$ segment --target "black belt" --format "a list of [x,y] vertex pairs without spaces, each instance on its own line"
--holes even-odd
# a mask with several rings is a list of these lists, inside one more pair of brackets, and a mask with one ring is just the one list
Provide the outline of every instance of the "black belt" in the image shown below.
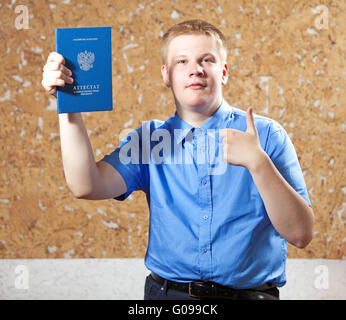
[[[277,300],[278,296],[273,295],[266,292],[265,291],[276,287],[272,283],[267,283],[261,286],[249,289],[235,289],[217,284],[218,283],[211,282],[197,281],[185,283],[176,282],[167,280],[167,288],[187,293],[192,297],[201,298],[220,298],[227,299],[268,300]],[[164,283],[165,279],[156,274],[151,271],[151,275],[154,280],[162,286]]]

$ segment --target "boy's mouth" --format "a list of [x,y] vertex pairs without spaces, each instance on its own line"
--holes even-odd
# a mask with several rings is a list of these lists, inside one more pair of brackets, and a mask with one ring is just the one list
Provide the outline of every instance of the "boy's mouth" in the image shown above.
[[194,82],[196,83],[191,83],[193,84],[188,85],[188,88],[195,89],[200,89],[206,87],[206,84],[199,82]]

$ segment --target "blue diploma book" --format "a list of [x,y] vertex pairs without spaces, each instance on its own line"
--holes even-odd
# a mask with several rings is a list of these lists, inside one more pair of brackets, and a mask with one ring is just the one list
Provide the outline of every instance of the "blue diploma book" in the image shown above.
[[112,68],[111,45],[111,27],[93,27],[91,28],[59,28],[55,30],[56,52],[60,53],[65,59],[65,66],[72,71],[74,82],[71,84],[66,83],[64,87],[57,87],[57,113],[68,113],[98,111],[109,111],[113,109],[112,88]]

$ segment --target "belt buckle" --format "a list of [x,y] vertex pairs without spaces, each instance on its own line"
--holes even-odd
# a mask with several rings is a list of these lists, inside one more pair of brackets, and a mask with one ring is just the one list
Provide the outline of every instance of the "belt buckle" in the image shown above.
[[[213,285],[207,288],[206,287],[204,282],[198,281],[194,281],[196,282],[189,282],[189,292],[188,290],[189,296],[196,298],[209,297],[213,296],[212,295],[212,289]],[[197,291],[193,289],[197,289],[198,294],[195,292]],[[207,292],[204,294],[200,294],[204,292],[202,291]],[[198,286],[201,289],[199,290],[198,291]],[[205,290],[200,290],[203,288]]]

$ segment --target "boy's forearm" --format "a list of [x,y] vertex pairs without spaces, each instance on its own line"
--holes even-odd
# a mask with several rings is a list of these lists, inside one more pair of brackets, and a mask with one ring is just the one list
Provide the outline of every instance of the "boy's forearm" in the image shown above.
[[266,210],[271,221],[276,230],[289,242],[294,245],[301,248],[306,246],[312,240],[313,220],[313,210],[308,205],[306,201],[290,186],[277,169],[267,154],[263,153],[261,160],[258,164],[249,170],[251,174],[264,203]]
[[92,148],[80,113],[71,113],[67,114],[59,114],[60,137],[62,154],[63,165],[66,181],[70,189],[75,196],[78,197],[88,194],[92,191],[92,182],[94,181],[97,171]]

